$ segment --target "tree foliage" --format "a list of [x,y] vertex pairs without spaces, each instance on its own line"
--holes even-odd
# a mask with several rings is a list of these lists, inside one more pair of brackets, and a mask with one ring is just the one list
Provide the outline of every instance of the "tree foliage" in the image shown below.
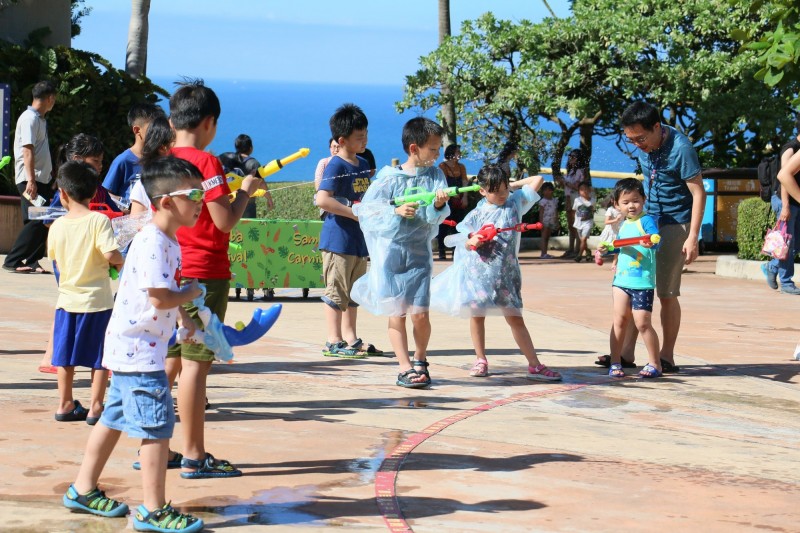
[[618,117],[622,109],[634,98],[645,98],[663,107],[665,121],[685,132],[696,145],[706,165],[752,165],[769,142],[782,137],[791,125],[782,94],[752,79],[759,67],[751,57],[736,53],[740,45],[730,36],[734,28],[758,21],[759,14],[724,0],[655,1],[647,3],[613,0],[583,0],[573,4],[573,16],[562,19],[547,19],[540,23],[500,21],[490,13],[463,24],[459,33],[419,60],[422,67],[407,79],[405,96],[397,108],[419,107],[426,109],[439,106],[442,83],[451,87],[459,119],[459,132],[469,151],[490,159],[509,136],[526,148],[522,161],[535,171],[538,160],[551,155],[556,172],[565,148],[575,134],[579,134],[582,146],[590,152],[592,134],[619,136]]
[[[0,40],[0,72],[4,72],[4,81],[10,85],[12,97],[11,104],[11,127],[13,128],[17,118],[31,102],[31,90],[34,84],[43,79],[50,79],[56,84],[58,91],[56,107],[48,116],[48,134],[52,153],[56,155],[56,148],[66,142],[74,135],[81,132],[97,136],[104,143],[106,164],[132,144],[132,135],[127,125],[127,114],[131,104],[139,102],[157,102],[160,96],[167,97],[167,92],[146,78],[134,79],[124,72],[115,68],[99,55],[84,51],[62,47],[49,48],[37,46],[31,48],[18,46]],[[7,173],[13,165],[2,170]]]

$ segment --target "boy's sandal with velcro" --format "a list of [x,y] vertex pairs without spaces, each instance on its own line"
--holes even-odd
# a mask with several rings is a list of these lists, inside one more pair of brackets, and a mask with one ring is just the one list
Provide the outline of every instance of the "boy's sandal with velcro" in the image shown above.
[[367,343],[366,346],[361,338],[357,338],[349,347],[350,348],[355,349],[357,353],[367,356],[380,356],[385,355],[383,351],[377,348],[373,344]]
[[165,506],[152,512],[148,511],[144,505],[139,505],[133,518],[133,525],[135,530],[140,531],[150,531],[164,533],[176,532],[189,533],[201,531],[204,527],[204,522],[200,519],[188,514],[181,514],[168,503]]
[[96,488],[83,495],[79,494],[71,483],[62,500],[64,506],[74,511],[90,513],[96,515],[106,517],[122,517],[128,514],[129,508],[125,503],[106,497],[104,492]]
[[412,360],[412,366],[417,373],[425,377],[425,381],[426,385],[430,385],[432,382],[429,372],[427,369],[429,367],[429,363],[426,361]]
[[422,381],[414,381],[414,377],[424,375],[412,368],[398,374],[396,385],[405,388],[420,389],[428,387],[430,384],[430,380]]
[[326,346],[322,351],[323,356],[350,359],[362,359],[366,358],[366,354],[360,353],[356,348],[348,347],[346,341],[340,341],[335,343],[326,342]]
[[201,460],[194,460],[184,457],[181,461],[181,468],[187,469],[189,468],[194,469],[193,473],[184,471],[180,474],[182,478],[187,479],[222,478],[233,477],[239,477],[243,473],[227,461],[215,459],[211,454],[207,453],[205,459]]
[[[180,453],[175,451],[169,450],[168,454],[174,458],[167,460],[167,469],[174,469],[181,468],[182,464],[183,455]],[[141,470],[141,465],[140,461],[136,461],[132,464],[133,470]],[[137,456],[139,453],[137,450]]]

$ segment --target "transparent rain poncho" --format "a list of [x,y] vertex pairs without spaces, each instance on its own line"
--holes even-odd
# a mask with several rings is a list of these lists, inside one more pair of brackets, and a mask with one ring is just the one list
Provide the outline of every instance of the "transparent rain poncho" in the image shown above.
[[485,242],[474,251],[466,248],[465,244],[470,234],[479,230],[483,225],[492,224],[498,229],[512,227],[521,222],[523,215],[539,200],[539,195],[528,185],[511,193],[504,205],[500,206],[489,203],[485,198],[456,227],[457,233],[446,238],[444,245],[455,248],[454,263],[433,279],[431,286],[431,308],[443,313],[464,318],[489,315],[520,316],[522,307],[521,292],[521,276],[517,255],[519,248],[520,233],[515,231],[500,232],[493,240]]
[[357,216],[366,241],[370,257],[370,267],[367,273],[356,281],[351,292],[351,298],[374,315],[398,316],[428,312],[430,299],[430,284],[433,265],[431,242],[438,232],[439,225],[450,213],[448,204],[437,210],[432,203],[419,206],[413,218],[403,218],[395,212],[396,206],[390,203],[392,199],[404,195],[409,188],[418,187],[430,192],[447,188],[445,176],[438,167],[419,167],[413,174],[387,165],[378,174],[375,181],[369,187],[360,203],[353,206],[353,211]]

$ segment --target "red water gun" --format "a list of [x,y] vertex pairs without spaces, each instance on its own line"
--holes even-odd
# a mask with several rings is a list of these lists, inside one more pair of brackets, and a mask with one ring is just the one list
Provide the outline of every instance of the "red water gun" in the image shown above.
[[595,263],[598,265],[603,265],[603,256],[616,249],[624,247],[641,245],[644,242],[648,242],[654,244],[658,244],[661,238],[659,234],[646,234],[638,237],[630,237],[621,239],[617,239],[610,243],[605,241],[600,243],[595,253]]
[[[500,232],[513,231],[522,232],[542,229],[542,223],[536,222],[538,223],[520,223],[510,227],[497,229],[493,224],[485,224],[477,231],[469,234],[469,237],[478,236],[480,242],[493,240]],[[469,250],[475,250],[476,246],[470,246]]]
[[442,221],[442,224],[452,227],[456,227],[458,223],[454,220],[450,219],[446,219]]
[[114,219],[120,217],[125,214],[121,212],[113,211],[107,204],[103,203],[93,203],[92,201],[89,205],[90,210],[98,212],[105,215],[110,219]]

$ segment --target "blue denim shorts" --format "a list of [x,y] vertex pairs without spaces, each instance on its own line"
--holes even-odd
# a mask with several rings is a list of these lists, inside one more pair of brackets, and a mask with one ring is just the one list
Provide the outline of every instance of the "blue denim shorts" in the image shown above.
[[168,439],[172,438],[175,422],[174,407],[166,373],[162,371],[154,372],[120,372],[114,371],[112,377],[104,410],[100,422],[108,428],[127,433],[131,438],[152,439]]

